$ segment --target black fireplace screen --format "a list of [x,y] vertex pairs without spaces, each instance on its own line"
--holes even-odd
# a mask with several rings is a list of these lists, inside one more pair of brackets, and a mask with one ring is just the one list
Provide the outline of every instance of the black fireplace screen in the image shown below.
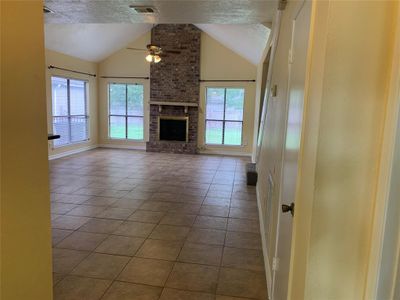
[[187,125],[188,119],[185,117],[181,118],[159,118],[159,140],[176,141],[181,141],[188,142],[188,123]]

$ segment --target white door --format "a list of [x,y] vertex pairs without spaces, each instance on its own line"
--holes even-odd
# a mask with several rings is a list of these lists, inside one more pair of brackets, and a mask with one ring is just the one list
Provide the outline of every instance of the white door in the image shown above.
[[[303,112],[304,94],[307,55],[311,10],[311,1],[306,1],[299,6],[293,18],[292,39],[291,48],[289,54],[288,102],[287,111],[286,134],[285,145],[283,154],[281,186],[280,195],[280,204],[289,206],[295,202],[295,195],[299,152]],[[283,213],[281,209],[278,219],[278,237],[276,247],[276,256],[273,261],[273,277],[272,300],[283,300],[287,299],[290,261],[292,230],[292,216],[290,211]]]

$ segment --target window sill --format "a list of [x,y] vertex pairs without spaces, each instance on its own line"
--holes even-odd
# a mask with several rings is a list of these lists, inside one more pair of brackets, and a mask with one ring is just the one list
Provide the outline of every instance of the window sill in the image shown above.
[[60,149],[68,147],[75,146],[83,144],[90,142],[90,139],[85,140],[81,141],[80,141],[67,144],[60,145],[58,146],[54,146],[54,142],[53,141],[53,145],[52,149]]

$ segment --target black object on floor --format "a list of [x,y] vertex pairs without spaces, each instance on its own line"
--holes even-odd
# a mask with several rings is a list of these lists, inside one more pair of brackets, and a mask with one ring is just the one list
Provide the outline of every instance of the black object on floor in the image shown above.
[[256,186],[257,182],[258,176],[256,169],[256,163],[250,163],[246,164],[246,171],[247,185],[254,186]]

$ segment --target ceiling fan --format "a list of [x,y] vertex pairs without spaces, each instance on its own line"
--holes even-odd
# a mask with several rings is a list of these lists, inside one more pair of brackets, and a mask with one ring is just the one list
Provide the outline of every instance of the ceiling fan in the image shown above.
[[160,46],[153,44],[148,44],[146,47],[146,49],[138,48],[127,47],[127,49],[131,50],[140,51],[144,51],[148,52],[148,56],[147,54],[146,59],[148,62],[152,62],[157,63],[161,61],[161,56],[162,58],[163,53],[168,53],[179,54],[182,52],[175,50],[165,50],[160,47]]

